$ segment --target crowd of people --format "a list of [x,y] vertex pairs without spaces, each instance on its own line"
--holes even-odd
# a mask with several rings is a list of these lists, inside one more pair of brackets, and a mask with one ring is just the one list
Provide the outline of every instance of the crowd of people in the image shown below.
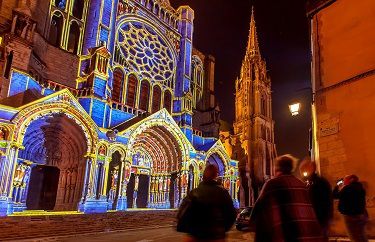
[[[365,230],[368,217],[365,198],[366,194],[363,186],[356,175],[348,175],[338,181],[333,190],[330,183],[324,178],[318,175],[316,171],[316,164],[308,159],[300,163],[301,180],[293,174],[298,160],[290,155],[284,155],[277,158],[275,162],[275,177],[266,182],[252,210],[249,225],[254,225],[255,237],[255,242],[275,242],[279,241],[292,242],[313,242],[328,241],[328,233],[334,212],[333,200],[338,198],[338,211],[342,214],[350,240],[356,242],[364,242],[368,241]],[[191,190],[181,204],[178,214],[177,231],[187,233],[186,242],[203,241],[218,242],[225,241],[226,232],[231,229],[237,214],[227,190],[217,181],[218,175],[217,167],[209,164],[204,171],[203,180],[196,189]]]

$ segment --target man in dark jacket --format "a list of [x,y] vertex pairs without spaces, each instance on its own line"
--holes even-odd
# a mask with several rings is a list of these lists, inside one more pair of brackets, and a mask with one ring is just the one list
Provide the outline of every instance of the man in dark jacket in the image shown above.
[[208,165],[204,171],[203,180],[196,189],[194,189],[186,196],[181,205],[178,214],[178,218],[177,231],[187,233],[191,236],[188,241],[225,241],[225,234],[232,226],[236,217],[236,211],[233,205],[233,202],[227,190],[224,189],[216,180],[218,176],[218,170],[216,166],[212,165]]
[[333,217],[333,203],[332,188],[329,182],[325,178],[321,176],[316,173],[316,163],[308,159],[301,163],[300,168],[300,172],[303,178],[306,182],[310,198],[312,204],[318,220],[322,228],[324,237],[328,240],[328,231],[330,223]]
[[341,186],[338,184],[335,188],[333,194],[335,198],[339,199],[338,209],[341,214],[343,214],[344,219],[349,237],[350,237],[351,241],[360,242],[366,242],[368,241],[365,230],[366,225],[368,218],[366,207],[366,193],[363,187],[362,183],[359,182],[359,178],[355,175],[347,175],[343,180],[343,185]]

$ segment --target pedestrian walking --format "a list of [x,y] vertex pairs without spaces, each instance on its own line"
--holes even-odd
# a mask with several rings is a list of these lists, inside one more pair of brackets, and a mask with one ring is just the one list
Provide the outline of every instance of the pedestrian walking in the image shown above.
[[333,192],[333,197],[339,200],[338,207],[339,212],[343,215],[348,235],[351,241],[358,242],[367,242],[368,240],[365,229],[368,220],[368,216],[366,208],[366,193],[361,182],[359,182],[359,178],[355,175],[348,175],[343,179],[338,182]]
[[196,189],[194,189],[186,196],[181,204],[177,217],[178,218],[177,231],[189,234],[185,241],[193,242],[198,241],[207,241],[218,242],[225,241],[226,232],[232,227],[236,217],[236,211],[234,207],[232,199],[226,189],[217,181],[218,175],[218,168],[214,165],[207,165],[204,171],[203,180]]
[[290,155],[283,155],[276,159],[275,164],[276,176],[265,183],[260,195],[255,204],[250,219],[251,223],[255,224],[255,241],[258,242],[308,242],[319,242],[326,241],[323,236],[321,228],[318,222],[312,205],[309,196],[308,191],[304,182],[292,175],[292,171],[295,169],[297,159]]
[[311,161],[312,160],[308,159],[301,162],[300,167],[300,172],[302,177],[305,181],[307,186],[310,198],[312,204],[318,221],[322,228],[323,235],[328,241],[328,233],[329,227],[333,217],[333,203],[332,188],[328,180],[321,176],[316,173],[316,163]]

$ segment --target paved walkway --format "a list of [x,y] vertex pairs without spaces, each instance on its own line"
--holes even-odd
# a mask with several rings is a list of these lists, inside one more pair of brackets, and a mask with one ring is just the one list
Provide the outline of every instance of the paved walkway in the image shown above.
[[[109,241],[114,242],[167,242],[175,242],[182,241],[185,235],[181,233],[176,232],[174,227],[164,227],[162,228],[157,228],[138,230],[131,230],[119,232],[100,233],[96,233],[83,235],[78,235],[61,237],[53,238],[54,237],[40,239],[14,240],[12,241],[33,242],[43,242],[41,241],[50,242],[54,241],[65,242],[105,242]],[[234,229],[228,233],[228,237],[227,242],[244,242],[242,241],[252,242],[253,238],[252,234],[248,232],[241,232]]]

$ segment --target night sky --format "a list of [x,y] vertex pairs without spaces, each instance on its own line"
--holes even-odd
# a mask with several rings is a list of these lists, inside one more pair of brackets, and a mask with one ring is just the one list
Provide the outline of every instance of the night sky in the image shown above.
[[[205,54],[212,54],[216,57],[215,88],[217,100],[222,110],[221,118],[232,123],[234,118],[234,92],[235,79],[240,73],[241,62],[244,57],[247,43],[251,10],[251,6],[255,6],[255,16],[261,53],[267,64],[268,71],[272,81],[273,115],[275,122],[275,134],[276,146],[278,154],[290,153],[302,158],[307,155],[308,143],[308,132],[310,125],[310,89],[310,61],[308,20],[305,13],[305,1],[296,0],[189,0],[169,0],[174,7],[189,5],[195,12],[194,46]],[[289,112],[288,104],[296,100],[302,102],[302,110],[299,116],[292,117]]]

